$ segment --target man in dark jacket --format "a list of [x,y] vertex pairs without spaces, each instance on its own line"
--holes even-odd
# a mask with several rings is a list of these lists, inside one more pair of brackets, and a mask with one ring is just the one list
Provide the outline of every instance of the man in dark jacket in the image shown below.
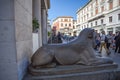
[[114,39],[115,41],[116,48],[115,49],[115,54],[118,50],[118,53],[120,53],[120,32],[118,32],[118,36],[117,34]]
[[61,37],[62,37],[60,32],[58,32],[57,39],[58,39],[58,43],[62,43],[62,41]]

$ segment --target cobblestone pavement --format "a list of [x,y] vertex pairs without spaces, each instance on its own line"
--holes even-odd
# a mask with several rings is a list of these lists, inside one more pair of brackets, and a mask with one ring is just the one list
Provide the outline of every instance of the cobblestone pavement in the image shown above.
[[102,58],[103,57],[108,57],[112,59],[113,59],[114,62],[117,63],[119,68],[120,68],[120,53],[115,53],[114,50],[110,49],[111,54],[109,55],[107,55],[104,48],[103,47],[102,53],[97,53],[99,52],[97,51],[96,50],[97,54],[100,54]]

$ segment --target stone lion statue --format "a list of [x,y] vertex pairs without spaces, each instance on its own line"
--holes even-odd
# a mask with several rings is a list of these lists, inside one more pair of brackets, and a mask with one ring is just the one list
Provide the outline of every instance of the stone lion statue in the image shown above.
[[93,29],[89,28],[84,28],[86,29],[82,30],[77,39],[66,44],[56,44],[50,45],[52,44],[46,45],[38,49],[34,54],[31,59],[31,64],[34,68],[37,67],[45,67],[52,64],[52,63],[56,63],[60,65],[71,65],[75,64],[90,65],[108,64],[114,63],[113,62],[113,61],[109,59],[105,58],[101,58],[97,57],[95,51],[94,52],[95,40],[95,33]]

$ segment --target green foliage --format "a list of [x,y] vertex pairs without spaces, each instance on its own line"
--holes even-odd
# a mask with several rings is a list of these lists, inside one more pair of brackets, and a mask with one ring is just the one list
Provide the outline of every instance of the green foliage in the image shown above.
[[39,23],[37,19],[35,17],[32,22],[33,30],[34,31],[39,28]]
[[51,32],[48,32],[48,36],[52,35],[51,34]]

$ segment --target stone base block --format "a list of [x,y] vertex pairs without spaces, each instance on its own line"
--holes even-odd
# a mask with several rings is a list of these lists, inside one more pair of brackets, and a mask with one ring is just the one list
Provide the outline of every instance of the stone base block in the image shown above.
[[120,80],[120,69],[116,68],[119,66],[116,64],[102,64],[104,65],[94,66],[87,66],[79,65],[59,66],[55,67],[57,68],[53,68],[37,69],[31,69],[31,71],[29,71],[33,74],[31,75],[32,74],[27,74],[24,79],[25,80]]

